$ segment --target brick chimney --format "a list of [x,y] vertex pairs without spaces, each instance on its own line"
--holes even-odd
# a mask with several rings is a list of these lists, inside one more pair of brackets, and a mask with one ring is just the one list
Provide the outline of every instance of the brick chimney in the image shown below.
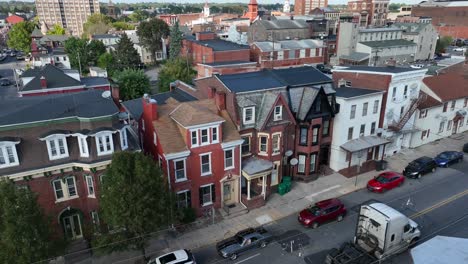
[[41,90],[42,89],[46,89],[47,87],[47,82],[45,77],[43,76],[41,76],[40,81]]
[[225,110],[226,108],[226,94],[224,92],[220,91],[218,92],[216,92],[216,94],[215,101],[217,106],[219,110]]
[[150,98],[151,97],[147,94],[144,94],[143,97],[142,101],[143,101],[143,115],[149,117],[151,121],[153,121],[158,120],[157,103],[158,102],[154,99]]
[[120,90],[118,85],[112,85],[111,90],[111,94],[113,99],[116,104],[118,104],[120,101]]

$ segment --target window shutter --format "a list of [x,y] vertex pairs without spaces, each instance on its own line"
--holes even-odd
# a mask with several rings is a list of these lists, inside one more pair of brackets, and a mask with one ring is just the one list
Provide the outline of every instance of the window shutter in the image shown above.
[[202,193],[203,188],[199,188],[199,200],[201,207],[203,204],[203,191]]
[[187,207],[192,208],[191,197],[191,191],[187,191],[186,196],[187,194]]
[[216,199],[215,192],[215,185],[214,183],[211,187],[212,202],[215,203]]

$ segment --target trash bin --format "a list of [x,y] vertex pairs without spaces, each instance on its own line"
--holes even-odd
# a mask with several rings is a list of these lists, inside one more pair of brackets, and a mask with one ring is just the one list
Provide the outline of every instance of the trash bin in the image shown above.
[[285,183],[289,183],[290,185],[291,181],[291,176],[283,176],[282,178],[282,182]]
[[384,160],[381,160],[382,166],[382,170],[386,170],[387,168],[388,162]]
[[380,161],[376,161],[376,170],[379,171],[386,170],[387,166],[387,161],[383,160],[378,160]]
[[278,192],[281,196],[285,194],[286,192],[287,194],[286,187],[283,183],[282,184],[281,182],[278,186]]

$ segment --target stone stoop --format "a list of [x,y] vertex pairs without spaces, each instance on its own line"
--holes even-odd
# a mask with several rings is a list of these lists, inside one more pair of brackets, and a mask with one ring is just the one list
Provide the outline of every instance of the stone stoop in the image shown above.
[[223,208],[218,209],[219,212],[223,218],[223,219],[232,218],[249,213],[249,209],[245,207],[242,204],[238,203],[237,203],[230,206],[223,206]]
[[85,260],[90,260],[90,259],[92,255],[89,246],[88,242],[84,239],[80,239],[78,240],[72,241],[67,248],[65,256],[65,263],[77,263],[79,262],[83,263],[87,263],[85,262],[80,262]]

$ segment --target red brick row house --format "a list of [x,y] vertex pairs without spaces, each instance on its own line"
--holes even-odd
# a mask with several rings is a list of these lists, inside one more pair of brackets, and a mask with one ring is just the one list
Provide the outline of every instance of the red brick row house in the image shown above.
[[138,141],[130,132],[127,125],[119,120],[118,115],[119,111],[112,99],[103,97],[101,91],[87,91],[79,93],[48,95],[24,98],[5,99],[1,102],[2,108],[0,115],[0,178],[8,178],[38,194],[38,203],[50,218],[56,235],[71,240],[86,238],[99,228],[99,199],[100,183],[107,167],[111,163],[112,153],[119,151],[140,151]]
[[[225,94],[220,92],[210,98],[201,100],[191,100],[190,96],[177,89],[164,94],[159,94],[152,97],[145,95],[140,101],[142,108],[139,128],[143,142],[144,150],[158,161],[169,183],[171,191],[176,192],[178,208],[192,207],[199,216],[209,213],[215,208],[216,209],[231,205],[240,204],[240,181],[241,147],[242,141],[239,134],[226,109]],[[124,106],[137,118],[135,107],[124,101]],[[131,103],[135,105],[135,100]]]
[[[299,177],[305,180],[316,178],[320,163],[327,164],[329,155],[333,117],[337,110],[334,94],[332,80],[312,67],[297,67],[299,68],[280,69],[228,75],[215,75],[211,77],[196,80],[196,87],[178,86],[198,98],[210,98],[220,92],[226,94],[226,108],[237,128],[243,141],[241,150],[242,158],[241,201],[249,208],[255,208],[264,205],[268,196],[277,186],[281,182],[283,175],[291,175]],[[295,166],[290,166],[293,158],[298,160],[299,164]]]

